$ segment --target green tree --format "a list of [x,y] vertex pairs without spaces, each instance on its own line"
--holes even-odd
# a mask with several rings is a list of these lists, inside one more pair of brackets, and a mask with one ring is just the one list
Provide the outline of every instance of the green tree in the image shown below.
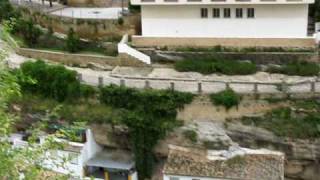
[[100,97],[102,102],[115,108],[119,108],[123,110],[121,121],[129,128],[130,138],[135,157],[135,161],[139,176],[140,179],[150,178],[154,167],[155,157],[153,151],[159,140],[163,139],[169,131],[170,131],[179,124],[176,118],[178,108],[183,108],[184,104],[192,102],[193,95],[188,93],[182,93],[168,90],[164,91],[154,90],[147,90],[139,91],[139,90],[111,85],[101,88]]
[[67,36],[66,45],[66,50],[72,53],[77,52],[80,50],[80,39],[76,34],[72,28],[70,28]]

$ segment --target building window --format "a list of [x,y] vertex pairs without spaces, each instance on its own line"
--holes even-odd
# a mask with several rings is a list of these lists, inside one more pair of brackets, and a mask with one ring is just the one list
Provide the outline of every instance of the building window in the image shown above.
[[213,18],[220,18],[220,9],[218,8],[213,8]]
[[243,16],[243,9],[241,8],[236,8],[236,18],[242,18]]
[[231,16],[231,12],[230,8],[224,8],[224,18],[230,18]]
[[201,8],[201,18],[207,18],[208,16],[208,9],[206,8]]
[[247,11],[247,17],[250,18],[254,18],[255,16],[255,9],[253,8],[248,8]]

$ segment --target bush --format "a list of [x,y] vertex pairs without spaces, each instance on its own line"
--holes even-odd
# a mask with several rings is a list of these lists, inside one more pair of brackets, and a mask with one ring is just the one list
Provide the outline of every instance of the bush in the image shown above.
[[241,100],[241,96],[240,96],[234,92],[231,88],[228,89],[215,94],[211,94],[210,97],[212,103],[216,105],[221,105],[225,107],[226,107],[227,110],[234,106],[238,106]]
[[83,97],[87,99],[93,97],[94,97],[94,96],[96,93],[96,89],[93,87],[88,85],[82,84],[80,86],[80,91],[81,97]]
[[252,74],[256,73],[257,69],[256,65],[250,62],[243,62],[231,60],[218,60],[210,58],[211,59],[192,59],[194,60],[189,59],[176,62],[175,64],[175,68],[177,71],[184,72],[191,72],[189,71],[198,72],[204,74],[220,73],[228,75],[245,75]]
[[123,25],[124,23],[124,22],[123,18],[119,17],[121,18],[118,18],[118,23],[119,25]]
[[288,64],[284,65],[280,67],[269,67],[266,71],[270,73],[277,73],[289,75],[308,76],[317,76],[319,73],[320,69],[318,64],[317,63],[302,61],[295,61],[297,62],[292,62]]
[[197,142],[198,138],[198,137],[197,133],[193,130],[185,130],[183,133],[183,134],[185,137],[186,138],[190,140],[190,141],[194,143]]
[[71,99],[80,97],[80,83],[77,78],[77,72],[69,70],[62,66],[58,65],[48,65],[44,62],[39,60],[35,62],[26,62],[22,64],[20,70],[24,75],[29,77],[36,81],[36,83],[32,83],[21,81],[20,82],[22,89],[29,92],[42,94],[44,96],[53,98],[59,101],[63,101],[67,99]]
[[72,28],[70,28],[68,33],[65,47],[67,51],[72,52],[70,53],[74,53],[80,51],[80,38],[77,36]]
[[32,19],[26,20],[20,18],[18,19],[14,18],[10,18],[10,19],[4,22],[4,26],[6,31],[12,34],[19,35],[23,38],[24,41],[27,45],[32,47],[33,46],[37,43],[39,38],[42,33],[41,29],[37,26],[34,23]]
[[11,5],[9,1],[10,0],[1,0],[0,3],[0,22],[2,22],[4,20],[9,20],[11,18],[17,18],[21,16],[20,12],[14,9]]

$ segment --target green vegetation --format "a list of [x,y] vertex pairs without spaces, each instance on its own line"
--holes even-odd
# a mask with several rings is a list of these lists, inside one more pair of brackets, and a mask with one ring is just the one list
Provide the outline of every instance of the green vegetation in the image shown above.
[[[79,98],[83,93],[87,98],[95,92],[87,86],[81,88],[80,82],[78,81],[76,72],[67,69],[63,66],[59,65],[48,65],[44,62],[39,60],[35,62],[28,61],[22,64],[20,69],[16,72],[19,77],[24,77],[28,77],[34,81],[28,81],[23,78],[20,78],[20,82],[19,82],[21,86],[23,91],[31,92],[40,94],[46,97],[50,97],[55,99],[59,101],[63,101],[69,99],[69,100]],[[83,90],[83,92],[80,91]]]
[[[297,49],[291,48],[293,49],[278,47],[246,47],[242,48],[232,47],[226,47],[218,45],[217,46],[211,47],[205,48],[207,47],[179,47],[175,49],[174,50],[178,52],[213,52],[211,53],[220,52],[234,52],[243,53],[262,52],[313,52],[316,50],[312,49]],[[167,50],[165,47],[163,50]]]
[[226,163],[228,166],[242,165],[246,162],[244,157],[240,155],[237,155],[227,160]]
[[14,17],[19,17],[20,15],[19,11],[15,10],[11,5],[9,1],[10,0],[1,0],[0,5],[0,24],[3,20],[7,20]]
[[[73,86],[78,87],[79,81],[75,79],[72,72],[66,70],[62,70],[60,66],[56,66],[44,65],[42,61],[32,62],[22,65],[22,72],[16,72],[17,74],[28,75],[33,81],[27,82],[23,79],[19,81],[24,89],[24,96],[13,101],[13,105],[17,104],[21,106],[21,114],[40,114],[44,115],[48,112],[59,107],[54,118],[47,119],[48,125],[48,130],[52,131],[57,130],[62,137],[78,141],[82,140],[78,137],[79,129],[79,123],[107,123],[113,125],[117,124],[126,126],[129,130],[131,143],[135,158],[136,166],[141,179],[151,177],[154,165],[155,159],[153,151],[159,140],[165,137],[168,132],[181,124],[176,118],[177,108],[183,108],[184,104],[192,102],[193,95],[188,93],[181,93],[168,90],[164,91],[150,90],[139,90],[112,85],[101,88],[99,93],[93,90],[89,90],[88,96],[82,98],[69,93],[69,89],[74,90]],[[61,86],[56,86],[61,79],[65,81],[62,88]],[[59,88],[59,92],[66,91],[65,94],[56,93]],[[98,96],[100,101],[96,101]],[[56,75],[57,71],[59,75]]]
[[277,136],[294,138],[305,139],[312,139],[320,137],[320,103],[314,100],[306,101],[300,101],[293,102],[292,107],[299,110],[294,110],[290,108],[282,108],[274,110],[262,117],[246,117],[242,119],[242,123],[246,125],[255,126],[259,127],[264,128],[272,132]]
[[100,98],[102,102],[114,108],[119,108],[123,110],[123,123],[129,128],[130,138],[135,157],[135,161],[140,179],[150,178],[153,170],[155,157],[154,158],[153,149],[160,139],[164,138],[167,132],[171,130],[178,125],[178,121],[176,120],[177,108],[183,108],[184,104],[192,102],[193,95],[188,93],[180,93],[172,91],[163,91],[147,90],[139,91],[139,90],[111,85],[101,88]]
[[[31,127],[32,135],[29,142],[29,147],[13,148],[9,141],[6,140],[6,138],[2,139],[0,143],[1,150],[0,151],[0,177],[3,179],[20,179],[22,174],[24,175],[24,179],[40,179],[42,173],[46,170],[37,165],[42,162],[47,158],[42,155],[49,149],[55,150],[54,149],[58,148],[58,144],[54,143],[52,137],[48,137],[47,141],[43,144],[40,145],[35,143],[35,140],[38,135],[37,133],[40,128],[34,125]],[[20,87],[18,83],[18,78],[8,70],[3,61],[6,55],[0,49],[0,118],[0,137],[8,137],[14,128],[16,121],[17,117],[10,113],[8,106],[8,104],[12,99],[21,95],[20,91]],[[54,177],[48,177],[48,179],[69,179],[62,177],[56,176]],[[56,166],[63,166],[65,163],[57,163]]]
[[66,50],[72,53],[77,52],[80,50],[80,38],[77,36],[72,28],[70,28],[67,36],[66,43]]
[[189,59],[175,62],[175,68],[177,71],[184,72],[190,72],[188,71],[198,72],[203,74],[207,74],[218,73],[229,75],[244,75],[253,74],[257,72],[257,66],[253,63],[249,62],[245,62],[230,60],[217,60],[213,58],[209,58],[205,59]]
[[241,100],[241,96],[237,94],[230,88],[229,88],[225,90],[215,94],[211,94],[210,97],[212,103],[216,105],[220,105],[224,106],[227,110],[235,106],[238,106]]
[[270,67],[265,71],[272,73],[277,73],[289,75],[309,76],[316,76],[319,74],[320,68],[318,64],[317,63],[301,61],[296,61],[298,62],[292,62],[287,64],[280,67]]
[[203,146],[208,149],[217,150],[225,150],[229,148],[229,145],[225,145],[221,140],[209,141],[208,140],[203,142]]
[[107,48],[102,45],[102,43],[93,41],[85,41],[80,39],[75,32],[71,28],[66,39],[61,38],[54,35],[53,34],[52,28],[49,28],[47,32],[44,32],[44,30],[41,30],[39,26],[35,25],[32,20],[25,20],[21,18],[11,18],[8,20],[4,21],[4,31],[9,33],[13,38],[19,45],[21,47],[61,52],[80,53],[95,54],[99,55],[116,56],[117,52],[116,46],[110,46]]
[[198,136],[196,131],[192,130],[185,130],[183,133],[184,137],[191,141],[191,142],[196,143],[198,139]]

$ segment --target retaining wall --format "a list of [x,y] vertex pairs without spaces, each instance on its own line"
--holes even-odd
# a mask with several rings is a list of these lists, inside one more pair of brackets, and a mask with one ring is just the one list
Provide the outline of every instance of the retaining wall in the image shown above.
[[229,47],[278,47],[299,48],[316,48],[315,39],[311,37],[309,38],[290,38],[292,39],[284,38],[182,38],[160,37],[151,37],[137,36],[133,36],[132,39],[133,45],[139,47],[161,47],[170,46],[177,47],[175,46],[206,47],[210,47],[219,45]]
[[30,10],[32,9],[24,8],[20,7],[19,9],[25,17],[32,17],[36,23],[41,25],[43,27],[47,28],[51,27],[54,32],[58,32],[60,33],[67,34],[70,28],[73,28],[76,33],[82,38],[90,39],[94,39],[103,37],[112,38],[117,38],[117,42],[121,38],[123,34],[135,34],[135,27],[134,25],[136,21],[138,21],[139,16],[129,16],[123,17],[124,23],[121,25],[119,24],[117,18],[116,20],[104,19],[79,19],[48,14],[42,12],[36,11]]

